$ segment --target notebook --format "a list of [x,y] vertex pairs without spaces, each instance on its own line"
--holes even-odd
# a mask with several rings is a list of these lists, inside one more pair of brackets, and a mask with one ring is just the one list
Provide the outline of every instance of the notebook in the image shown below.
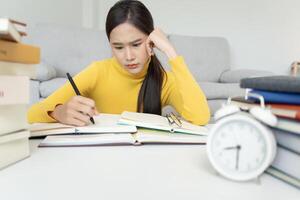
[[126,133],[120,134],[116,133],[96,134],[87,134],[59,135],[51,135],[46,137],[39,145],[39,147],[59,147],[82,146],[96,146],[119,145],[132,145],[155,144],[206,144],[206,136],[196,135],[188,135],[184,134],[172,133],[167,132],[148,129],[138,129],[138,132],[134,133]]
[[[262,90],[261,90],[254,89],[250,91],[250,93],[254,93],[262,96],[264,99],[266,103],[272,103],[289,104],[300,105],[300,93],[293,93],[277,92],[273,92]],[[251,97],[250,97],[251,99],[253,98]]]
[[118,120],[120,119],[120,115],[110,114],[100,114],[98,115],[93,117],[95,121],[95,124],[91,124],[87,126],[81,127],[74,127],[76,126],[67,125],[59,123],[35,123],[31,125],[30,125],[29,129],[31,132],[31,138],[34,137],[38,137],[50,135],[71,134],[86,134],[109,133],[133,133],[137,131],[137,127],[130,125],[121,125],[117,124]]
[[279,92],[296,93],[300,93],[300,86],[299,88],[300,82],[300,77],[287,76],[283,76],[281,75],[279,76],[275,76],[259,77],[245,78],[240,81],[240,84],[241,88],[250,88],[254,89],[270,91]]
[[170,122],[167,117],[164,117],[159,115],[144,113],[140,113],[124,111],[121,115],[121,117],[118,123],[124,125],[133,125],[139,127],[159,130],[171,132],[188,134],[203,135],[207,135],[208,131],[207,127],[202,126],[198,126],[190,123],[181,119],[179,119],[181,122],[180,126],[175,123],[170,123]]

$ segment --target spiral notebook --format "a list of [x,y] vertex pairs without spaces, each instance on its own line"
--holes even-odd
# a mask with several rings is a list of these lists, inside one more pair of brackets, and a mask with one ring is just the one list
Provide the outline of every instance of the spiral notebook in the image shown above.
[[138,132],[130,134],[131,133],[123,133],[121,134],[117,133],[95,134],[83,134],[61,135],[51,135],[46,137],[39,145],[39,147],[67,147],[90,146],[108,146],[115,145],[113,146],[126,145],[132,145],[155,144],[190,144],[188,145],[205,144],[207,136],[196,135],[192,135],[173,133],[162,131],[147,129],[138,129]]

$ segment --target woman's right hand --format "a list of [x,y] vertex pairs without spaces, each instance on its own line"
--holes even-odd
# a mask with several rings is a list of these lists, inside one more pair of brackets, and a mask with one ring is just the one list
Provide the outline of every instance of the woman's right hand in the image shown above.
[[56,106],[53,112],[49,113],[50,116],[55,119],[59,122],[65,124],[67,124],[77,126],[84,126],[89,124],[90,123],[90,117],[95,116],[93,115],[99,114],[96,108],[95,109],[95,104],[94,100],[81,96],[73,96],[69,101],[64,104]]

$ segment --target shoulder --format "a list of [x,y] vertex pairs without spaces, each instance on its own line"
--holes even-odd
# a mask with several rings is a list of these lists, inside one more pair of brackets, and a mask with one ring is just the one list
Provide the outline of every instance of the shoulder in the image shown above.
[[88,71],[90,73],[95,73],[95,74],[108,72],[109,68],[110,69],[112,68],[110,67],[113,63],[113,58],[109,58],[101,60],[98,61],[94,61],[87,66],[84,70],[84,71]]
[[97,61],[92,62],[87,68],[97,69],[99,70],[103,70],[109,68],[109,66],[113,64],[114,62],[113,58],[108,58],[106,59],[105,59]]
[[173,71],[166,71],[165,76],[164,74],[163,87],[169,87],[175,83],[175,78],[173,73],[171,72]]

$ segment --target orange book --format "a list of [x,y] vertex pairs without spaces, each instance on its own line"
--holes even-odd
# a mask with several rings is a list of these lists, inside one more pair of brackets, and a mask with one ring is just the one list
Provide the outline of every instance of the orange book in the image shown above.
[[[268,104],[266,105],[272,108],[270,109],[284,110],[288,113],[290,113],[290,115],[285,116],[284,114],[283,117],[291,118],[293,119],[300,120],[300,105],[283,104]],[[280,114],[279,115],[280,117]]]
[[[266,107],[271,110],[272,113],[277,116],[285,118],[293,119],[299,121],[300,121],[300,105],[284,104],[265,104]],[[253,107],[258,106],[259,106],[259,104],[252,100],[245,100],[245,98],[243,97],[235,97],[234,99],[233,97],[231,103],[238,106],[243,109],[247,110]]]
[[0,60],[5,61],[11,62],[15,62],[27,64],[38,64],[40,61],[40,48],[35,46],[23,44],[21,43],[17,43],[1,40],[0,41]]

